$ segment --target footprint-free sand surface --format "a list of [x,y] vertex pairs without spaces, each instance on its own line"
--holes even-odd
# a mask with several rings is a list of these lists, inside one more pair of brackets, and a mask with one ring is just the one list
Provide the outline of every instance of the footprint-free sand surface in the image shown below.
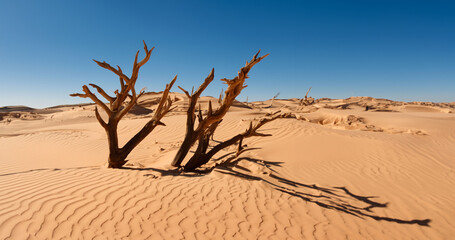
[[[182,173],[169,165],[184,137],[186,100],[182,94],[172,93],[176,98],[176,109],[163,119],[166,127],[158,127],[131,153],[125,169],[110,169],[106,167],[108,149],[105,133],[94,117],[94,105],[64,106],[38,110],[21,107],[0,108],[0,239],[454,239],[455,229],[455,104],[407,103],[364,97],[355,97],[347,99],[321,99],[311,106],[301,106],[298,99],[276,100],[272,102],[235,103],[215,134],[214,139],[218,141],[225,140],[246,129],[251,121],[278,110],[294,113],[295,118],[278,119],[262,127],[260,132],[272,134],[268,137],[254,137],[243,140],[249,149],[235,159],[236,145],[221,152],[206,167],[206,173]],[[146,94],[139,107],[121,121],[119,128],[120,141],[125,142],[147,122],[159,94]],[[210,97],[202,97],[202,108],[206,109],[209,100],[217,101]]]

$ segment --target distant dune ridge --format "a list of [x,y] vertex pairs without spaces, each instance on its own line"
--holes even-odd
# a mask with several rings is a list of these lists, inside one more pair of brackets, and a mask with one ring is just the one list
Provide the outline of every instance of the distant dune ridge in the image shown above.
[[[206,171],[198,173],[182,173],[170,166],[183,138],[188,100],[184,94],[171,92],[170,96],[176,108],[162,119],[166,127],[158,128],[131,152],[125,169],[106,169],[106,157],[108,150],[105,133],[93,115],[94,105],[72,105],[56,107],[49,111],[19,107],[2,108],[0,124],[0,239],[214,239],[341,239],[451,239],[455,234],[455,190],[455,126],[454,103],[410,103],[364,97],[354,97],[346,99],[316,99],[312,105],[302,105],[300,99],[279,99],[257,102],[235,102],[214,136],[214,141],[222,141],[247,128],[250,122],[277,111],[293,114],[294,118],[278,119],[261,128],[261,133],[272,134],[268,137],[244,139],[245,150],[236,158],[237,145],[219,152],[205,167]],[[128,113],[118,127],[121,144],[147,123],[162,93],[147,93],[139,103],[139,110]],[[214,108],[218,106],[217,99],[210,97],[200,97],[201,109],[207,109],[210,100]]]

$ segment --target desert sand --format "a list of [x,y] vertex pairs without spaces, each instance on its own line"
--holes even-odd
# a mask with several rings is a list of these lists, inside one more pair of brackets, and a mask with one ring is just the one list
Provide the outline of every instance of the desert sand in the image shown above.
[[[215,140],[225,140],[246,129],[251,121],[278,110],[293,113],[296,118],[278,119],[262,127],[260,131],[273,136],[244,139],[249,149],[236,158],[234,146],[218,154],[207,164],[205,172],[183,173],[169,166],[184,136],[187,101],[182,93],[172,93],[177,107],[161,120],[168,126],[159,126],[129,155],[125,169],[107,169],[108,147],[104,130],[95,119],[93,104],[60,106],[44,109],[33,109],[19,106],[0,108],[0,239],[453,239],[455,232],[455,103],[409,103],[366,97],[354,97],[346,99],[320,99],[310,106],[301,106],[298,99],[278,99],[261,102],[244,103],[238,102],[233,105],[215,134]],[[139,105],[120,122],[119,131],[120,141],[125,142],[147,122],[159,98],[159,93],[147,93]],[[210,96],[200,99],[204,110],[209,100],[218,101]]]

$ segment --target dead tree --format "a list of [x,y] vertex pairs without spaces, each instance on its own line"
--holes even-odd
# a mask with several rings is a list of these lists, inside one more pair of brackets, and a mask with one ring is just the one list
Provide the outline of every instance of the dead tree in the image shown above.
[[271,108],[272,107],[274,100],[280,95],[279,91],[271,100],[270,106],[267,107]]
[[305,106],[310,105],[314,103],[314,98],[310,97],[308,99],[308,94],[310,91],[312,87],[310,87],[306,93],[305,97],[304,98],[300,100],[300,104],[299,104],[300,106],[305,105]]
[[200,108],[199,107],[198,122],[196,129],[195,126],[195,122],[196,118],[195,109],[199,98],[201,94],[214,79],[214,68],[205,80],[194,93],[190,93],[183,88],[179,87],[186,95],[188,97],[189,105],[187,112],[186,133],[183,142],[178,151],[171,165],[179,168],[193,144],[197,141],[199,142],[196,152],[189,161],[188,164],[193,165],[197,165],[202,153],[207,151],[210,138],[217,127],[233,103],[235,99],[246,86],[244,83],[248,77],[248,73],[252,67],[263,59],[268,56],[268,54],[261,57],[258,57],[260,50],[249,63],[248,61],[245,66],[238,71],[238,76],[231,80],[227,79],[222,79],[222,81],[228,85],[224,95],[224,99],[219,100],[221,103],[218,109],[214,110],[210,101],[206,117],[204,117]]
[[144,48],[146,55],[139,63],[138,58],[139,50],[136,54],[131,77],[126,76],[122,71],[120,67],[114,68],[107,63],[94,60],[101,67],[111,71],[119,76],[121,89],[115,91],[115,96],[110,96],[100,87],[94,84],[88,84],[97,90],[99,94],[105,98],[110,104],[106,104],[102,101],[85,85],[82,87],[83,93],[77,93],[69,95],[74,97],[89,98],[105,111],[108,117],[107,122],[101,117],[97,107],[95,107],[95,114],[98,121],[105,130],[107,135],[109,147],[108,168],[121,168],[127,162],[126,158],[129,154],[147,135],[153,131],[156,126],[161,125],[166,125],[160,121],[170,110],[172,102],[169,96],[169,92],[176,80],[177,76],[168,84],[162,94],[162,96],[153,116],[138,133],[135,134],[123,147],[119,147],[118,142],[118,136],[117,129],[119,121],[136,105],[138,100],[143,95],[144,89],[137,93],[135,89],[135,85],[138,77],[139,70],[149,59],[154,48],[148,50],[147,46],[144,41]]

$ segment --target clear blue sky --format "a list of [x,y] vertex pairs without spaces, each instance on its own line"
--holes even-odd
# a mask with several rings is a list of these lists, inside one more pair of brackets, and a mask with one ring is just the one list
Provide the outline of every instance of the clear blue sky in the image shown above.
[[234,77],[239,69],[259,49],[271,55],[253,68],[247,82],[249,86],[238,99],[243,100],[248,96],[250,100],[268,99],[280,91],[280,98],[302,97],[309,86],[313,87],[311,95],[315,97],[345,98],[351,96],[370,96],[409,101],[455,101],[455,3],[450,1],[245,1],[46,1],[0,0],[0,105],[24,105],[39,107],[81,102],[82,99],[68,97],[69,93],[80,92],[82,84],[95,83],[110,91],[117,89],[119,81],[114,74],[97,66],[91,59],[104,60],[113,65],[119,65],[130,73],[136,50],[142,49],[142,39],[155,48],[150,60],[141,70],[137,84],[138,89],[146,86],[151,91],[161,91],[175,74],[179,75],[177,84],[189,89],[200,84],[214,66],[216,79],[204,95],[217,96],[223,86],[218,79]]

